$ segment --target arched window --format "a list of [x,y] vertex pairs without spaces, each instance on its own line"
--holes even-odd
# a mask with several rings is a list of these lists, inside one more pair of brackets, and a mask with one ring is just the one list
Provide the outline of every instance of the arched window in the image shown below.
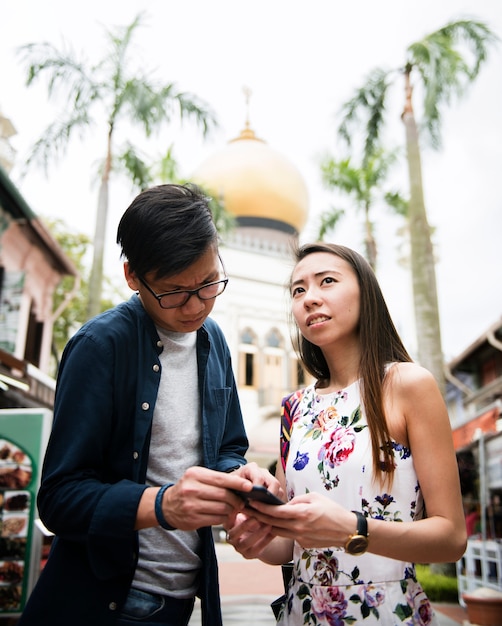
[[257,341],[255,333],[250,328],[246,328],[240,333],[239,340],[238,377],[238,387],[256,387],[257,383],[257,352],[258,350],[256,345]]
[[280,332],[274,327],[266,336],[266,343],[267,347],[276,348],[284,348],[284,340]]
[[285,393],[287,381],[285,367],[284,339],[282,335],[276,328],[272,328],[267,334],[265,338],[265,345],[263,357],[263,373],[262,396],[264,405],[279,405]]

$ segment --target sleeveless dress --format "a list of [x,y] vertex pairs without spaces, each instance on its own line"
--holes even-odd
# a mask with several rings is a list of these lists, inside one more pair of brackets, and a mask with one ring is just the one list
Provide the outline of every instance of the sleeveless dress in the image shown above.
[[[396,523],[419,519],[424,516],[424,507],[410,449],[391,440],[396,469],[390,494],[373,479],[372,456],[369,429],[361,407],[359,382],[354,383],[343,390],[328,394],[317,394],[314,384],[283,399],[283,418],[282,447],[288,499],[312,491],[322,493],[350,510],[358,510],[368,517]],[[291,626],[310,625],[349,626],[356,624],[388,626],[437,626],[438,622],[428,599],[416,579],[414,564],[367,553],[354,557],[340,548],[304,549],[295,541],[293,559],[293,573],[285,600],[277,618],[278,624]],[[284,411],[291,420],[290,432],[288,421],[284,422]]]

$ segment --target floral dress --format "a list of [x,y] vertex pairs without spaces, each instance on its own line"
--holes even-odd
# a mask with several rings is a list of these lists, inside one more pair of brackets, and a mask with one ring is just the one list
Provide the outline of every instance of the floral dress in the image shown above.
[[[396,468],[390,494],[373,481],[372,456],[369,428],[361,408],[359,382],[355,383],[342,390],[328,394],[318,394],[313,384],[283,400],[283,425],[282,446],[288,499],[312,491],[322,493],[349,509],[362,511],[365,516],[394,523],[420,519],[425,512],[410,449],[391,440]],[[416,579],[413,564],[368,553],[358,556],[349,555],[341,548],[304,549],[295,541],[293,560],[293,574],[285,601],[278,616],[278,624],[291,626],[312,625],[344,626],[356,624],[388,626],[403,625],[410,626],[423,625],[434,626],[438,623],[429,601]],[[285,411],[291,424],[284,420]]]

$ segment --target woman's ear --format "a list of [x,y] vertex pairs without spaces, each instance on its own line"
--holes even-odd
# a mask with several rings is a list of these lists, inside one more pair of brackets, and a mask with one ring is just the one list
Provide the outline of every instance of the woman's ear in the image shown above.
[[129,261],[124,262],[124,275],[127,283],[131,290],[135,291],[139,291],[139,281],[135,273],[130,271]]

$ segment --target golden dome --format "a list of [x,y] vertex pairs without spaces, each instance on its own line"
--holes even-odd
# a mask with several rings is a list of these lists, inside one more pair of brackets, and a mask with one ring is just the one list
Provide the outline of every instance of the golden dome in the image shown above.
[[308,192],[304,181],[300,173],[294,165],[282,155],[268,146],[265,141],[259,139],[246,122],[246,127],[237,138],[229,141],[227,145],[206,159],[196,170],[193,179],[222,201],[226,209],[237,218],[239,226],[259,226],[283,231],[292,234],[298,234],[305,225],[308,214]]

